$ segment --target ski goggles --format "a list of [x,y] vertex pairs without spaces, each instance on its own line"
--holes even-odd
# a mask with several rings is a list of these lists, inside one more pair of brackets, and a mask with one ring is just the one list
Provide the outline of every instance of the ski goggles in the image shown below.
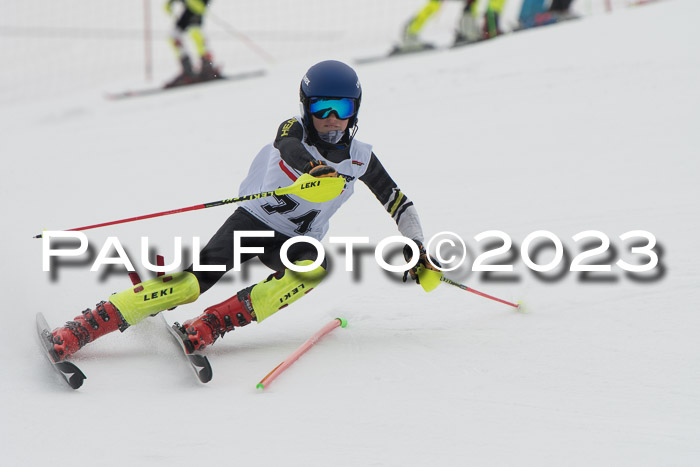
[[312,97],[309,101],[309,112],[317,118],[322,119],[328,118],[334,112],[338,118],[343,120],[352,117],[356,112],[356,101],[352,98],[338,98]]

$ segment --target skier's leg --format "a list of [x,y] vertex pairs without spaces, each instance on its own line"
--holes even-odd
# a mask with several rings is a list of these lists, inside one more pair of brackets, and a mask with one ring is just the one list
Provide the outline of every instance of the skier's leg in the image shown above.
[[192,73],[192,69],[191,62],[184,45],[183,40],[183,31],[176,27],[173,30],[170,35],[169,40],[176,57],[182,67],[182,73]]
[[185,271],[154,278],[111,296],[109,301],[119,309],[128,325],[135,325],[147,317],[155,315],[160,312],[177,306],[193,302],[199,297],[200,293],[199,283],[197,279],[192,273]]
[[488,7],[486,13],[486,20],[484,26],[484,38],[491,38],[501,34],[500,25],[500,19],[504,6],[506,0],[489,0]]
[[[141,283],[111,296],[108,302],[101,302],[95,310],[88,310],[65,325],[53,331],[54,349],[52,356],[55,361],[60,361],[73,354],[85,345],[104,335],[117,329],[122,331],[148,317],[177,306],[193,302],[213,285],[229,270],[233,267],[233,231],[255,231],[270,230],[267,226],[242,209],[237,209],[218,230],[200,254],[200,265],[224,265],[223,271],[194,271],[192,266],[186,271],[161,276]],[[243,246],[248,247],[263,246],[270,238],[249,237],[244,239]],[[276,233],[272,241],[278,247],[288,238]],[[256,256],[252,254],[241,254],[241,263]],[[299,254],[293,253],[290,258],[298,258]]]
[[166,84],[166,87],[171,87],[181,85],[189,84],[195,81],[196,76],[193,70],[192,62],[190,58],[184,43],[184,38],[185,32],[190,26],[196,17],[189,9],[185,9],[172,30],[169,41],[181,66],[181,73],[175,77],[172,81]]
[[550,11],[555,12],[566,12],[568,9],[570,5],[571,1],[569,0],[553,0],[550,6]]
[[[318,285],[326,275],[327,267],[326,261],[322,261],[315,269],[305,272],[297,272],[287,269],[281,260],[280,249],[288,237],[277,233],[273,239],[267,238],[257,246],[265,246],[265,251],[258,256],[262,263],[271,269],[279,272],[269,276],[266,280],[242,290],[228,300],[208,308],[198,317],[183,324],[183,330],[189,334],[191,343],[190,350],[201,349],[212,343],[220,336],[236,327],[248,325],[251,321],[262,321],[292,303]],[[315,247],[305,242],[300,242],[291,246],[287,251],[287,257],[290,262],[299,266],[309,266],[316,261],[318,254]],[[245,210],[240,210],[243,218],[239,224],[244,225],[245,215],[251,218],[246,227],[253,228],[260,222],[248,214]],[[200,284],[207,287],[207,277],[200,277]]]
[[478,12],[476,0],[467,0],[465,3],[464,9],[460,20],[458,30],[455,38],[455,42],[470,41],[475,41],[481,39],[481,33],[478,21]]
[[188,29],[188,34],[192,41],[195,47],[198,56],[201,57],[205,55],[207,51],[206,39],[199,24],[194,25]]
[[201,18],[198,24],[189,28],[188,33],[194,44],[200,61],[200,68],[198,76],[200,80],[212,80],[220,77],[220,73],[217,67],[214,66],[212,53],[208,50],[206,38],[205,37],[200,26],[201,22]]
[[414,46],[419,43],[418,36],[424,25],[440,8],[442,4],[442,0],[429,0],[427,4],[413,17],[409,21],[404,28],[403,33],[403,45],[406,47]]
[[553,0],[550,6],[549,11],[555,18],[568,19],[576,17],[576,15],[569,11],[572,1],[570,0]]
[[[297,272],[287,269],[269,276],[266,280],[240,291],[232,297],[221,303],[209,307],[197,318],[187,321],[182,325],[190,340],[189,351],[200,350],[213,343],[218,337],[235,328],[247,325],[254,320],[260,322],[297,300],[317,286],[327,274],[324,264],[306,272]],[[293,261],[297,266],[308,266],[314,262],[310,260]]]
[[51,355],[54,361],[60,361],[73,354],[88,343],[106,334],[118,329],[122,332],[130,326],[139,322],[145,318],[164,310],[195,301],[199,295],[199,285],[196,277],[187,271],[173,274],[161,276],[144,282],[111,296],[107,302],[100,302],[94,310],[87,309],[80,315],[52,332],[54,347]]

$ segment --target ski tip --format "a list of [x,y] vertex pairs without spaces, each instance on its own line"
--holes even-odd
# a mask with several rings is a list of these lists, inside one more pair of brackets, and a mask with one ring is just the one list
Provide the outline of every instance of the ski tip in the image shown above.
[[340,327],[342,328],[346,328],[348,323],[347,324],[347,320],[341,317],[338,317],[334,319],[338,319],[336,320],[340,321]]
[[78,370],[78,372],[73,374],[68,380],[68,383],[71,388],[75,390],[75,389],[79,389],[83,384],[84,380],[88,378],[82,373],[82,372]]
[[263,383],[259,383],[256,385],[256,389],[260,392],[262,392],[264,389],[264,385]]

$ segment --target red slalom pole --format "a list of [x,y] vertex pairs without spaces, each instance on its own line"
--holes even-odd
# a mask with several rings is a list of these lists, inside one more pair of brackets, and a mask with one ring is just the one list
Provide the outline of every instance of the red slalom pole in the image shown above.
[[307,351],[322,337],[338,327],[346,328],[348,322],[343,318],[335,318],[334,320],[327,324],[297,349],[286,359],[265,376],[256,386],[257,389],[264,390],[266,386],[270,384],[275,378],[290,366],[302,355]]
[[520,310],[522,309],[520,304],[513,303],[490,295],[479,291],[462,284],[458,283],[446,278],[443,276],[440,280],[450,285],[452,285],[461,289],[475,294],[510,306]]

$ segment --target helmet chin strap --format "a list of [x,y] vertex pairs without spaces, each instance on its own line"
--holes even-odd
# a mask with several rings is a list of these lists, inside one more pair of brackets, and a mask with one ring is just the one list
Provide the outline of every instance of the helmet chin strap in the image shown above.
[[354,125],[353,125],[351,134],[350,135],[350,140],[352,140],[358,130],[358,121],[356,116],[355,118]]

